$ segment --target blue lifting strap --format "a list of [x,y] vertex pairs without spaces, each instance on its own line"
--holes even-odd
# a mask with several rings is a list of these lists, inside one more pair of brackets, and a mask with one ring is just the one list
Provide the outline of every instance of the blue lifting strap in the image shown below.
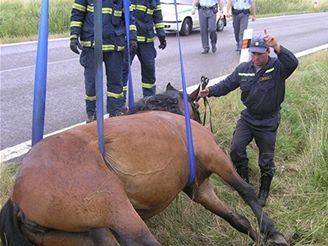
[[95,62],[96,72],[95,76],[96,82],[96,103],[97,123],[98,143],[99,149],[103,157],[105,155],[104,134],[104,129],[103,106],[103,69],[102,65],[103,63],[102,40],[103,35],[102,32],[103,23],[102,22],[102,0],[94,0],[94,23],[95,45]]
[[133,85],[131,73],[131,68],[130,70],[131,65],[130,44],[130,32],[129,28],[130,24],[130,0],[125,0],[123,1],[124,9],[125,26],[126,34],[126,39],[128,58],[128,92],[127,90],[128,96],[128,106],[130,110],[134,109],[134,98]]
[[37,51],[37,56],[35,74],[34,91],[33,108],[32,131],[32,145],[34,145],[38,142],[43,138],[44,125],[45,107],[46,93],[47,71],[48,44],[48,14],[49,4],[48,0],[42,0],[41,13],[39,24],[39,31]]
[[[184,105],[185,115],[186,133],[187,137],[188,149],[189,171],[187,186],[191,186],[194,181],[196,173],[196,168],[194,151],[192,135],[191,124],[189,109],[188,98],[186,87],[185,75],[183,61],[182,56],[182,52],[180,40],[179,31],[177,31],[177,36],[179,52],[180,64],[180,68],[182,84],[183,94]],[[176,0],[174,0],[175,11],[177,30],[179,30],[178,15],[177,8],[177,4]]]

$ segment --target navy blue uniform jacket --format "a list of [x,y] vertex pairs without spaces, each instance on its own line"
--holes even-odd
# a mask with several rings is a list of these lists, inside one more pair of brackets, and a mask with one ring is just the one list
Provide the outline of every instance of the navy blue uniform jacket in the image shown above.
[[266,65],[264,65],[257,73],[255,67],[252,61],[241,63],[228,77],[217,84],[209,87],[209,96],[223,96],[239,87],[241,90],[241,100],[246,107],[249,113],[254,116],[262,116],[271,115],[279,112],[281,103],[283,102],[285,95],[285,80],[291,75],[298,65],[298,61],[294,54],[287,49],[281,46],[280,52],[277,54],[277,58],[270,57]]

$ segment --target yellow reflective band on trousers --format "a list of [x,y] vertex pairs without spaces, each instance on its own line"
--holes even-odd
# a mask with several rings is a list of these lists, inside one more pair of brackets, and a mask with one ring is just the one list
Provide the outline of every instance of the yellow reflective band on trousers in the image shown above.
[[136,25],[129,25],[129,30],[132,31],[137,31]]
[[127,86],[123,86],[123,91],[127,91]]
[[115,93],[108,91],[106,93],[107,98],[108,97],[110,97],[118,99],[119,98],[123,98],[124,97],[123,92],[119,93]]
[[137,36],[137,41],[140,42],[146,42],[147,43],[154,42],[154,38],[147,38],[144,36]]
[[156,9],[154,10],[156,11],[160,11],[161,9],[161,5],[157,5]]
[[146,89],[150,89],[154,87],[156,85],[153,83],[146,83],[142,82],[142,87]]
[[87,96],[86,94],[85,99],[85,100],[90,101],[96,101],[96,96]]
[[80,21],[71,21],[70,27],[82,27],[82,22]]
[[154,11],[155,10],[147,9],[146,13],[150,15],[153,15]]
[[83,5],[76,3],[74,3],[72,7],[73,8],[78,10],[82,12],[86,12],[87,7]]
[[156,23],[155,26],[155,28],[158,28],[156,29],[160,28],[164,28],[164,23],[162,22],[158,23]]

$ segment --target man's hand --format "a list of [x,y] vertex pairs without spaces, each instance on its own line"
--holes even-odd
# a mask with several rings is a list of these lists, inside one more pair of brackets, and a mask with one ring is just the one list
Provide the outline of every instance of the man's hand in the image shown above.
[[209,89],[206,87],[205,89],[201,89],[201,87],[198,95],[200,95],[198,96],[202,98],[208,96],[209,92]]
[[256,16],[254,14],[251,16],[251,20],[254,21],[256,20]]
[[134,54],[138,53],[137,52],[138,45],[136,40],[130,40],[130,53]]
[[160,45],[158,46],[159,48],[160,49],[164,50],[165,49],[167,44],[166,41],[165,36],[161,36],[159,37]]
[[268,34],[266,30],[264,30],[265,35],[264,38],[265,43],[270,47],[272,47],[275,51],[279,53],[280,51],[280,45],[277,39],[274,37]]
[[79,54],[81,53],[78,51],[82,49],[82,47],[78,39],[79,38],[71,38],[70,41],[70,48],[74,53]]

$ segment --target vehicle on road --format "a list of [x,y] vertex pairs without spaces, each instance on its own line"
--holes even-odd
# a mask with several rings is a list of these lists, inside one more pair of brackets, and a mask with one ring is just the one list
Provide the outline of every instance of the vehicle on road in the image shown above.
[[[193,30],[199,29],[199,22],[198,11],[196,8],[196,13],[192,16],[192,0],[176,0],[177,6],[178,19],[179,27],[179,31],[180,35],[185,36],[189,35]],[[177,30],[176,18],[174,0],[161,0],[161,6],[165,31],[169,33],[170,32],[176,32]],[[224,14],[222,18],[218,18],[217,23],[217,31],[222,31],[227,24],[227,19],[225,14],[226,7],[224,7]]]

